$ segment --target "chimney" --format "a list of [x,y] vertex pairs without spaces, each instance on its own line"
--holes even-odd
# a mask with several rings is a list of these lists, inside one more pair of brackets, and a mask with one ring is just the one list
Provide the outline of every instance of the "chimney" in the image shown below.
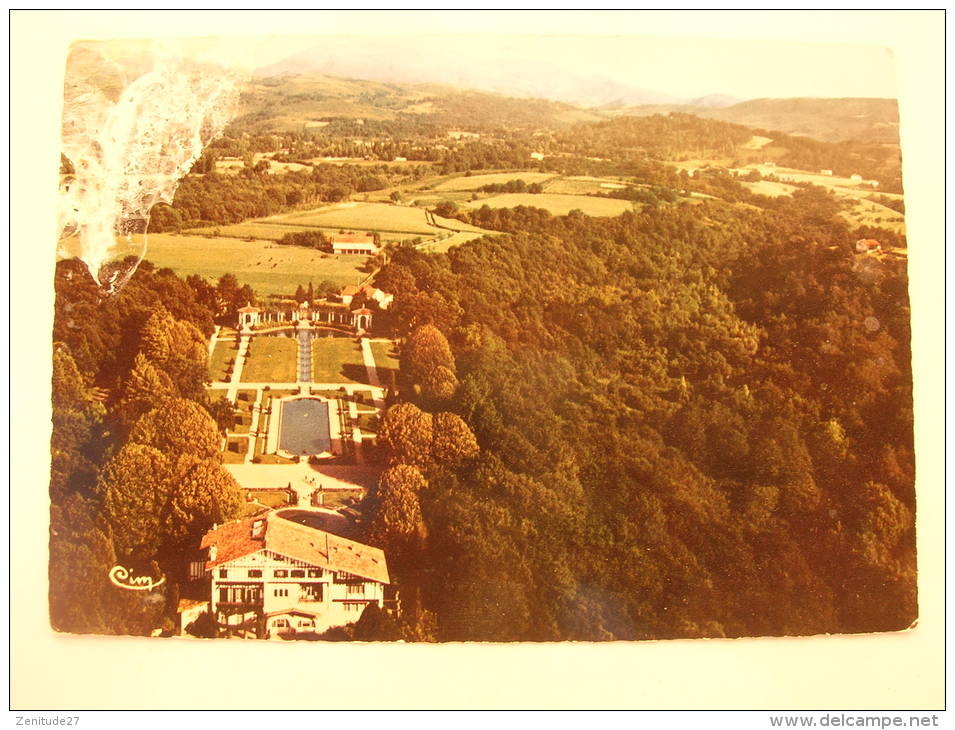
[[217,555],[217,544],[212,544],[209,548],[209,562],[215,562]]

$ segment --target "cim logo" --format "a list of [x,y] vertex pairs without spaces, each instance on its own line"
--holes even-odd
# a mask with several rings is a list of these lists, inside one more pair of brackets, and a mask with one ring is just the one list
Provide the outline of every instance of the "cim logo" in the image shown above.
[[109,580],[116,586],[128,590],[151,590],[164,584],[165,580],[165,575],[156,580],[150,576],[131,576],[130,572],[127,568],[117,565],[112,568],[109,572]]

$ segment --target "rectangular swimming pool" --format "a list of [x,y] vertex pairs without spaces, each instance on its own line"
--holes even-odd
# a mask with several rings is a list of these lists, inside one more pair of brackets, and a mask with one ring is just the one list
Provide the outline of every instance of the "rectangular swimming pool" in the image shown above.
[[314,398],[297,398],[281,402],[281,426],[279,436],[279,449],[300,456],[327,453],[331,452],[329,405],[327,401]]

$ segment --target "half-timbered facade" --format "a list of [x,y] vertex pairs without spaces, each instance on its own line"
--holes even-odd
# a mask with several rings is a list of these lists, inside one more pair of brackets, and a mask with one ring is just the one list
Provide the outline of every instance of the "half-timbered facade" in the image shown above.
[[384,607],[384,591],[389,579],[384,553],[379,549],[285,519],[274,511],[267,514],[218,526],[204,536],[201,545],[208,555],[203,569],[210,579],[210,612],[220,630],[253,632],[260,637],[279,636],[289,638],[313,635],[357,621],[368,604]]

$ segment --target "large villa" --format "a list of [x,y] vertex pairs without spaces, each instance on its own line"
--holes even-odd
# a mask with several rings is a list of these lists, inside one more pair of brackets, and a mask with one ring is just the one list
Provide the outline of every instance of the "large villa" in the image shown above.
[[261,638],[311,638],[330,629],[357,621],[365,607],[393,608],[396,601],[386,601],[385,591],[390,581],[385,556],[381,550],[332,533],[315,526],[323,515],[315,513],[316,520],[292,521],[293,515],[311,514],[298,510],[277,510],[213,527],[201,541],[202,559],[193,563],[191,577],[208,585],[210,600],[208,607],[217,635],[234,635]]

